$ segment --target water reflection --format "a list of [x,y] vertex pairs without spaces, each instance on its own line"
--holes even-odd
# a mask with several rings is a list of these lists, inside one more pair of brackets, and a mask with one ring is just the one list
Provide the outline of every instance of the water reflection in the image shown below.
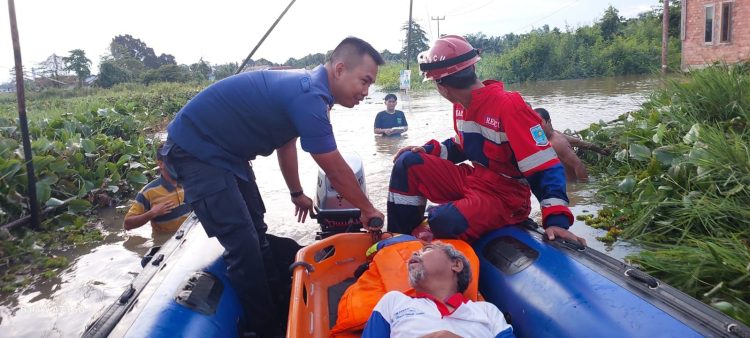
[[398,150],[400,145],[405,143],[409,139],[408,132],[399,136],[386,136],[374,135],[375,139],[376,151],[385,154],[395,154]]
[[[140,258],[151,246],[163,243],[167,238],[153,237],[149,225],[125,233],[122,229],[122,213],[110,208],[100,214],[107,239],[96,246],[83,246],[59,253],[71,260],[71,265],[54,278],[37,284],[0,302],[0,330],[3,336],[63,337],[79,336],[90,318],[112,302],[140,269]],[[330,114],[341,153],[356,153],[363,161],[369,196],[377,208],[384,211],[389,178],[393,157],[398,150],[406,146],[420,145],[433,138],[440,140],[453,136],[451,105],[434,91],[400,94],[396,109],[404,111],[409,124],[409,131],[400,137],[380,137],[374,135],[372,129],[375,116],[382,108],[384,92],[374,89],[363,103],[350,110],[336,105]],[[657,79],[640,77],[555,81],[509,86],[510,90],[518,90],[535,107],[542,106],[550,111],[556,128],[578,130],[600,120],[610,120],[625,112],[636,109],[650,90],[659,84]],[[286,185],[278,168],[277,159],[274,155],[252,162],[267,208],[266,221],[269,225],[269,232],[293,238],[304,244],[312,242],[318,227],[313,219],[302,224],[297,223]],[[585,237],[591,247],[604,251],[617,258],[622,258],[633,249],[620,242],[613,246],[606,246],[594,238],[604,235],[604,231],[590,228],[579,221],[571,228],[579,235]],[[569,194],[574,214],[594,212],[601,207],[591,202],[592,192],[587,184],[569,186]],[[317,177],[317,166],[309,155],[299,149],[299,173],[306,194],[313,196]],[[533,197],[533,217],[539,218],[539,203]]]

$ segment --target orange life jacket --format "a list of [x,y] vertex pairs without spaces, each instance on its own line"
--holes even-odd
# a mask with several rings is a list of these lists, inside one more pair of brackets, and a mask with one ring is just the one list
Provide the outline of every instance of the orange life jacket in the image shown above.
[[[396,243],[381,249],[375,254],[367,270],[360,276],[356,282],[347,289],[340,300],[336,325],[331,330],[331,337],[359,337],[376,304],[385,293],[396,290],[411,296],[415,295],[414,289],[409,285],[407,265],[410,258],[414,252],[420,250],[423,246],[422,242],[414,241]],[[441,242],[450,244],[465,255],[471,266],[472,279],[464,295],[475,302],[478,298],[478,284],[479,262],[478,258],[471,247],[466,242],[459,240],[441,240]]]

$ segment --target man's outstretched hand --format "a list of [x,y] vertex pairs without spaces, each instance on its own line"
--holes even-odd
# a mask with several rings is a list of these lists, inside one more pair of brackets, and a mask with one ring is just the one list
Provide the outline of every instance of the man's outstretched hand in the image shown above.
[[393,158],[393,162],[395,163],[399,156],[403,153],[407,151],[410,151],[418,153],[419,152],[426,152],[425,148],[421,146],[406,146],[408,147],[401,148]]
[[586,240],[583,238],[577,236],[573,233],[566,229],[560,227],[554,226],[550,226],[545,229],[545,233],[547,237],[551,241],[557,238],[561,238],[567,240],[571,242],[577,242],[586,247]]

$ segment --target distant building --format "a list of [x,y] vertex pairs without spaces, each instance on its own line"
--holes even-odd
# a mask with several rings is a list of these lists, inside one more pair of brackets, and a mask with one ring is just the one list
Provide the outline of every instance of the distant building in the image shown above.
[[39,88],[58,88],[71,89],[76,87],[77,83],[77,77],[73,75],[58,75],[56,79],[51,77],[38,77],[33,80],[33,86]]
[[4,93],[15,92],[16,88],[16,84],[13,82],[6,82],[8,83],[4,83],[0,84],[0,93]]
[[83,80],[83,84],[88,87],[93,86],[98,79],[98,76],[96,75],[91,75],[89,76]]
[[716,62],[736,63],[742,61],[750,61],[750,0],[681,0],[681,29],[682,49],[681,68],[685,70],[693,68],[701,68]]

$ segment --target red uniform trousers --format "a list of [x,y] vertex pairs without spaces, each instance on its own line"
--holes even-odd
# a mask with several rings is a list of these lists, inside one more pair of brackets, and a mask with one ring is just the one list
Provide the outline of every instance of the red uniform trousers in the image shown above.
[[518,223],[527,219],[530,212],[530,198],[531,194],[528,184],[523,180],[505,177],[477,164],[473,167],[464,163],[458,165],[433,155],[423,153],[405,152],[397,159],[392,172],[388,200],[388,231],[409,234],[423,219],[425,204],[429,200],[440,205],[428,209],[428,223],[437,238],[458,238],[472,241],[487,232],[509,224]]

